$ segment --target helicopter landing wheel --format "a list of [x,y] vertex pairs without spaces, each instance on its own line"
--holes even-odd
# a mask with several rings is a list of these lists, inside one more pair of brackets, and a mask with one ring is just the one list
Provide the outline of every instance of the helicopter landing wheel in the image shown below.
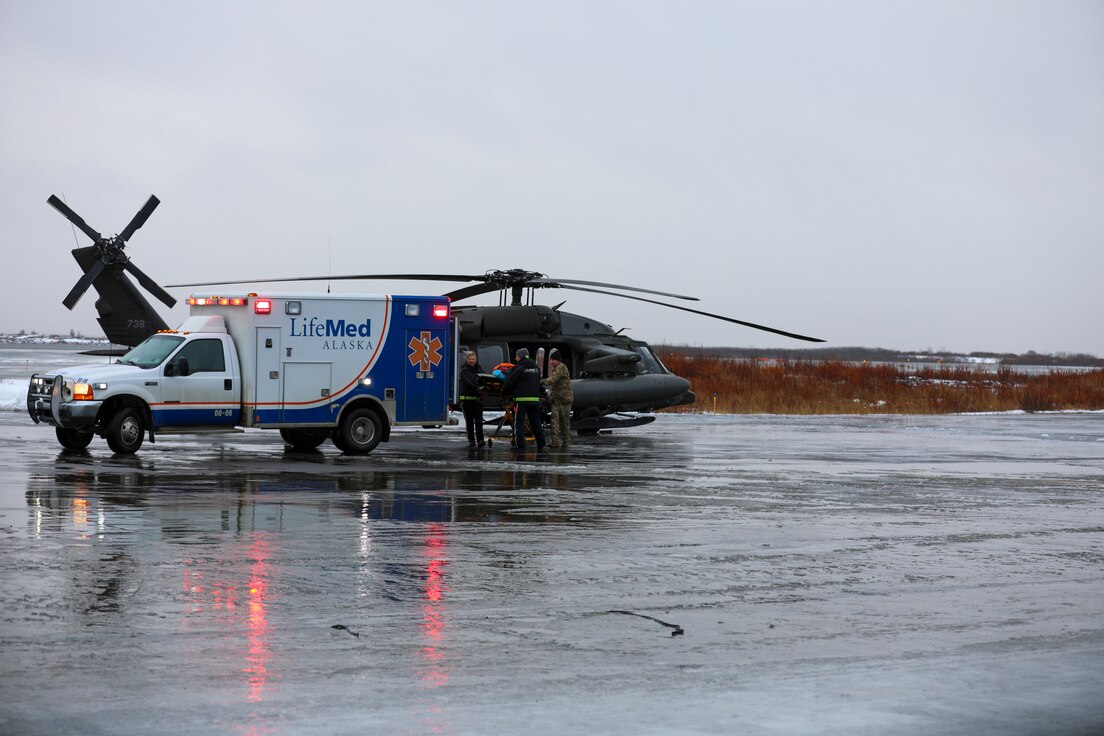
[[[597,408],[591,407],[581,411],[578,416],[578,419],[585,420],[597,419],[601,416],[601,412]],[[577,429],[577,434],[581,437],[591,437],[596,436],[600,433],[598,428],[590,428],[586,429]]]

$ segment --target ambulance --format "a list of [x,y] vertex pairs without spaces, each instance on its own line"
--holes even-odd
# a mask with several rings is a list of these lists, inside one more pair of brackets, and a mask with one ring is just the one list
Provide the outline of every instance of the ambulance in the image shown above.
[[131,454],[160,435],[184,432],[201,433],[258,428],[278,430],[286,443],[297,449],[315,449],[328,439],[345,454],[367,453],[389,438],[394,425],[445,425],[457,388],[454,348],[457,328],[446,296],[356,296],[332,294],[246,294],[234,296],[194,295],[187,300],[191,315],[175,330],[160,331],[114,362],[79,366],[31,376],[26,405],[33,421],[53,425],[62,447],[84,450],[95,436],[103,436],[114,453]]

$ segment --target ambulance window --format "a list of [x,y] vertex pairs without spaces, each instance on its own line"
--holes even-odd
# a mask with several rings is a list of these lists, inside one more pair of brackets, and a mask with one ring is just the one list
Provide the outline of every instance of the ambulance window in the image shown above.
[[480,345],[477,349],[479,363],[485,370],[489,371],[493,370],[495,365],[505,362],[505,352],[502,345]]
[[225,372],[225,360],[222,342],[216,339],[198,339],[192,341],[181,348],[176,357],[185,357],[188,361],[188,368],[190,373],[205,372]]

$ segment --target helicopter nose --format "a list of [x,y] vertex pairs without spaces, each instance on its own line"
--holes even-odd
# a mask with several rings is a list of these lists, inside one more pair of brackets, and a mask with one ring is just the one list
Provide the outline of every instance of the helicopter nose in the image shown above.
[[690,382],[686,379],[678,376],[670,375],[665,377],[673,380],[669,380],[670,397],[664,406],[675,406],[693,403],[696,397],[690,389]]
[[690,384],[687,379],[671,374],[665,375],[648,375],[638,376],[632,380],[639,383],[635,388],[640,394],[643,400],[651,403],[657,407],[677,404],[680,399],[690,388]]
[[690,383],[687,379],[671,374],[663,375],[641,376],[636,379],[645,378],[650,380],[649,396],[653,403],[653,408],[661,408],[681,405],[692,404],[696,399],[695,395],[690,389]]
[[695,403],[696,399],[696,395],[693,391],[687,390],[683,395],[681,399],[674,405],[689,405]]
[[631,377],[579,379],[572,382],[576,406],[591,406],[611,408],[615,410],[644,411],[680,404],[690,389],[689,380],[670,374],[644,374]]

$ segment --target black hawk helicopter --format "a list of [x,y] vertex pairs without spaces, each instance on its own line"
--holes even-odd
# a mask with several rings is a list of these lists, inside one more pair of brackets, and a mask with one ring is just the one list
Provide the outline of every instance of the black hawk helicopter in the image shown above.
[[[810,342],[823,340],[642,296],[638,294],[697,302],[696,297],[603,282],[553,278],[531,270],[491,270],[481,274],[370,274],[248,279],[167,285],[176,288],[274,282],[368,280],[461,282],[471,284],[443,294],[453,303],[492,292],[499,292],[498,306],[453,305],[452,314],[459,327],[459,353],[474,351],[485,370],[510,361],[520,347],[528,348],[543,373],[548,371],[548,354],[555,348],[570,372],[574,396],[572,428],[586,435],[600,430],[644,425],[656,419],[649,412],[696,401],[688,381],[670,372],[646,342],[632,339],[599,320],[561,310],[562,303],[553,307],[535,303],[536,290],[558,288],[632,299]],[[121,254],[126,240],[148,217],[158,202],[153,196],[120,235],[104,239],[54,196],[48,202],[96,241],[96,246],[72,251],[85,273],[64,302],[70,309],[91,283],[101,295],[96,304],[105,333],[112,342],[132,346],[166,326],[122,272],[130,271],[146,289],[170,306],[176,301]],[[496,395],[484,403],[490,411],[500,408]]]
[[159,330],[169,329],[167,325],[123,272],[130,272],[147,291],[171,308],[177,301],[135,265],[124,252],[127,242],[139,228],[143,226],[160,202],[153,194],[118,235],[105,236],[93,229],[58,197],[51,195],[46,201],[92,240],[93,245],[75,249],[71,252],[84,273],[62,302],[71,311],[91,285],[99,295],[95,305],[99,315],[98,321],[110,343],[133,347]]

